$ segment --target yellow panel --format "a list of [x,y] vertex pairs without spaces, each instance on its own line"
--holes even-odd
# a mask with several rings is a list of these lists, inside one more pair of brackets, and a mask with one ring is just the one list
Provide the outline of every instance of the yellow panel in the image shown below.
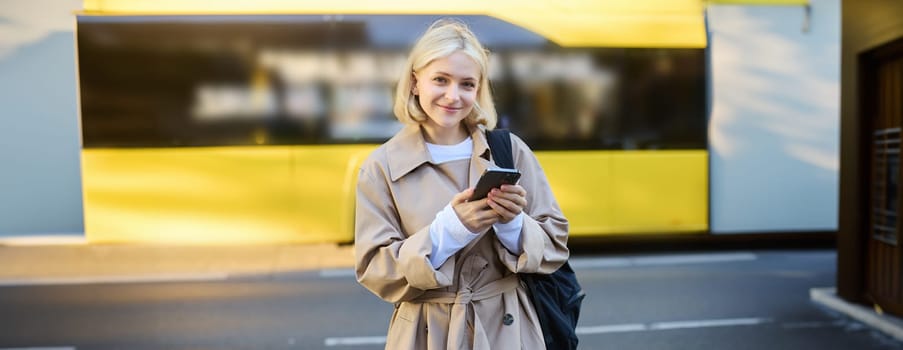
[[298,226],[297,234],[302,235],[305,241],[312,240],[330,242],[353,242],[354,201],[358,170],[363,160],[377,147],[372,145],[354,146],[300,146],[293,149],[294,180],[292,193],[297,196],[298,208],[292,219]]
[[517,10],[521,9],[538,12],[569,12],[622,13],[626,14],[642,12],[657,13],[683,12],[702,8],[702,1],[698,0],[570,0],[566,1],[544,0],[460,0],[453,2],[410,0],[391,0],[371,1],[349,0],[313,1],[283,0],[258,0],[254,1],[240,0],[83,0],[83,9],[89,13],[143,14],[152,13],[184,14],[257,13],[280,13],[367,14],[394,13],[411,14],[474,13],[504,10]]
[[669,151],[621,152],[612,156],[613,178],[612,200],[618,205],[613,208],[613,231],[624,233],[688,232],[699,232],[707,230],[708,194],[708,180],[707,151]]
[[803,5],[807,5],[811,2],[808,0],[707,0],[711,4],[726,4],[749,5],[795,5],[799,6]]
[[614,47],[637,48],[649,47],[662,48],[705,48],[707,40],[701,15],[668,15],[646,14],[625,15],[607,14],[575,14],[567,16],[553,17],[542,14],[512,13],[499,13],[496,17],[521,26],[539,34],[564,47]]
[[375,146],[299,146],[295,147],[250,147],[139,149],[91,149],[82,151],[83,181],[86,237],[92,242],[147,242],[179,244],[309,242],[350,241],[353,237],[348,222],[350,210],[353,214],[353,193],[348,193],[348,184],[356,181],[353,160],[369,153]]
[[537,157],[547,176],[554,194],[570,224],[570,231],[572,235],[586,234],[597,234],[611,232],[611,226],[613,221],[612,208],[619,204],[612,202],[612,181],[611,152],[599,151],[553,152],[549,151],[545,152],[536,152]]
[[680,232],[693,233],[707,230],[708,195],[707,190],[707,152],[703,150],[693,151],[593,151],[571,152],[536,152],[538,157],[548,177],[553,190],[570,222],[571,234],[575,236],[589,236],[603,234],[622,234]]
[[405,0],[386,0],[375,2],[363,2],[356,0],[308,1],[276,0],[84,0],[84,13],[91,15],[218,14],[435,14],[458,15],[487,15],[514,23],[541,35],[562,46],[619,47],[664,47],[701,48],[707,46],[701,0],[574,0],[565,2],[550,0],[497,0],[493,1],[465,0],[451,2],[436,2]]
[[125,14],[289,14],[300,13],[323,14],[369,14],[392,13],[400,14],[417,13],[473,13],[486,9],[491,3],[482,4],[480,0],[459,0],[453,4],[437,2],[408,0],[361,1],[357,0],[307,1],[289,0],[257,0],[253,1],[241,0],[84,0],[84,9],[86,13]]
[[[92,242],[142,242],[176,244],[193,244],[345,242],[353,239],[354,188],[359,164],[376,147],[372,145],[337,146],[243,147],[147,149],[89,149],[82,152],[86,236]],[[554,192],[570,221],[572,235],[622,234],[656,232],[699,232],[707,229],[707,154],[701,151],[605,151],[537,152]]]

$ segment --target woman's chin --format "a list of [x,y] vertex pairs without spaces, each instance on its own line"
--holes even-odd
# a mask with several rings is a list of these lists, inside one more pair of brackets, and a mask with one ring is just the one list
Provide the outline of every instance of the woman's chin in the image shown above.
[[459,126],[463,120],[463,118],[456,118],[451,117],[447,118],[443,118],[439,120],[434,120],[434,124],[439,127],[445,129],[454,128]]

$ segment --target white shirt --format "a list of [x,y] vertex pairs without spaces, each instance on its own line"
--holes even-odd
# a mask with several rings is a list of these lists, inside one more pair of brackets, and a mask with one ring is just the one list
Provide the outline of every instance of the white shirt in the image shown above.
[[[449,203],[436,216],[432,222],[429,231],[432,242],[432,252],[430,256],[430,263],[435,268],[441,266],[446,260],[479,236],[476,232],[470,232],[463,224]],[[435,164],[440,164],[446,162],[463,159],[469,159],[472,155],[473,140],[469,137],[457,145],[440,145],[427,143],[427,148]],[[514,254],[521,254],[520,240],[523,223],[523,211],[512,220],[505,224],[498,222],[492,225],[496,235],[504,247]]]

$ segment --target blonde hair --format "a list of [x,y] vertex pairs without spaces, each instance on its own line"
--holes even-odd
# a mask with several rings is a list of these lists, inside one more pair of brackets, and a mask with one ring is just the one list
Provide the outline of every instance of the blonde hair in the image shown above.
[[396,90],[394,108],[394,114],[402,123],[419,123],[425,121],[428,117],[421,107],[416,96],[412,93],[413,81],[413,73],[425,67],[437,59],[449,56],[456,52],[462,52],[474,60],[480,66],[480,74],[477,93],[472,112],[463,120],[471,126],[482,124],[489,130],[493,129],[497,122],[497,114],[493,101],[488,79],[489,53],[480,43],[475,36],[465,24],[457,20],[441,19],[432,24],[414,45],[399,79]]

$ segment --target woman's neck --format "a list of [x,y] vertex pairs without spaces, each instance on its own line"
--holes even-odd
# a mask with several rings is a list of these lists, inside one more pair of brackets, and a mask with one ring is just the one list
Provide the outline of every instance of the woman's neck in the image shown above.
[[469,132],[464,123],[460,123],[456,128],[442,128],[435,125],[430,125],[422,124],[421,130],[425,138],[426,142],[439,145],[455,145],[465,140],[469,136]]

